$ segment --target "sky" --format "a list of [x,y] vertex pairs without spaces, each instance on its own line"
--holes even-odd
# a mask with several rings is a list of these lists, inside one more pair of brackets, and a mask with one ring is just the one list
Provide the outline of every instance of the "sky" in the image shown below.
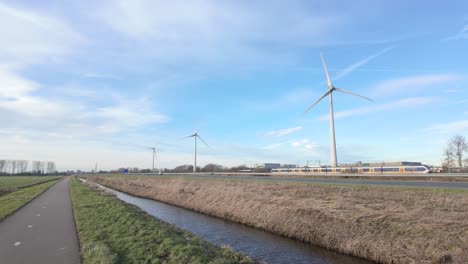
[[468,2],[462,1],[201,1],[110,0],[32,1],[0,1],[0,159],[54,160],[59,170],[92,170],[95,165],[104,170],[126,167],[151,168],[152,152],[144,147],[159,146],[156,168],[168,168],[193,163],[194,138],[182,139],[197,130],[208,146],[200,143],[198,149],[198,166],[214,163],[230,166],[268,162],[317,165],[330,164],[330,150],[328,101],[324,100],[306,114],[305,110],[328,90],[319,53],[325,57],[333,84],[337,87],[370,97],[374,103],[341,92],[333,94],[338,163],[414,160],[438,166],[441,162],[446,142],[456,133],[468,138]]

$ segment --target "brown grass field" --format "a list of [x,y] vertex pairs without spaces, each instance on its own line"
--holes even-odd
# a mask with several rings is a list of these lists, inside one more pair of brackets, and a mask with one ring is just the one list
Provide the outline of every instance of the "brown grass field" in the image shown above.
[[334,185],[255,181],[190,179],[184,178],[120,176],[90,176],[88,179],[121,191],[179,206],[244,224],[348,254],[361,257],[381,263],[468,263],[468,192],[464,191],[397,188],[387,187],[340,186]]

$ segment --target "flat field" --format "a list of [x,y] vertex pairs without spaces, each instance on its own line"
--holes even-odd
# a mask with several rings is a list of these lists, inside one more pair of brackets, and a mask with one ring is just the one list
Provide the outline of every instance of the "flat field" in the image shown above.
[[34,185],[29,187],[18,189],[12,188],[13,191],[0,197],[0,221],[7,217],[36,197],[53,185],[61,179],[60,177],[55,177],[55,180],[51,179],[48,181]]
[[396,187],[334,185],[240,180],[191,179],[184,178],[121,176],[89,176],[88,179],[118,190],[139,196],[149,198],[238,222],[341,252],[365,258],[381,263],[468,263],[468,191],[464,190],[400,188]]
[[136,207],[127,204],[112,196],[90,186],[83,185],[76,179],[72,179],[70,186],[74,214],[81,247],[81,255],[85,264],[92,263],[108,264],[113,263],[182,263],[243,264],[253,263],[250,259],[228,249],[217,247],[189,233],[157,219],[147,214]]
[[40,183],[49,181],[60,178],[56,176],[1,176],[0,179],[0,196],[7,193],[14,191],[21,187],[29,186]]

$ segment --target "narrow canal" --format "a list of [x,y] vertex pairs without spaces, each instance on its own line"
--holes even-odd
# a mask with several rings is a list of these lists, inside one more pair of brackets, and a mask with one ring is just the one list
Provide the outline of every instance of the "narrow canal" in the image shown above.
[[325,264],[339,263],[342,264],[362,264],[371,262],[341,254],[328,250],[298,241],[240,224],[219,218],[213,217],[190,210],[148,199],[137,197],[108,188],[101,186],[104,189],[115,194],[117,198],[125,202],[136,206],[155,217],[197,235],[213,244],[220,246],[228,246],[239,252],[250,257],[256,261],[270,263],[292,263]]

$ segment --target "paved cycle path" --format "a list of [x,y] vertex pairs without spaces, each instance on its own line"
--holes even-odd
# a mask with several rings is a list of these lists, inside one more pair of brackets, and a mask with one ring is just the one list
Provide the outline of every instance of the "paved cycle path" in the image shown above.
[[79,264],[80,262],[79,244],[77,236],[73,217],[71,201],[69,193],[69,178],[65,178],[34,199],[28,204],[12,215],[8,217],[0,223],[0,263],[17,264],[21,263],[52,264],[56,263]]

